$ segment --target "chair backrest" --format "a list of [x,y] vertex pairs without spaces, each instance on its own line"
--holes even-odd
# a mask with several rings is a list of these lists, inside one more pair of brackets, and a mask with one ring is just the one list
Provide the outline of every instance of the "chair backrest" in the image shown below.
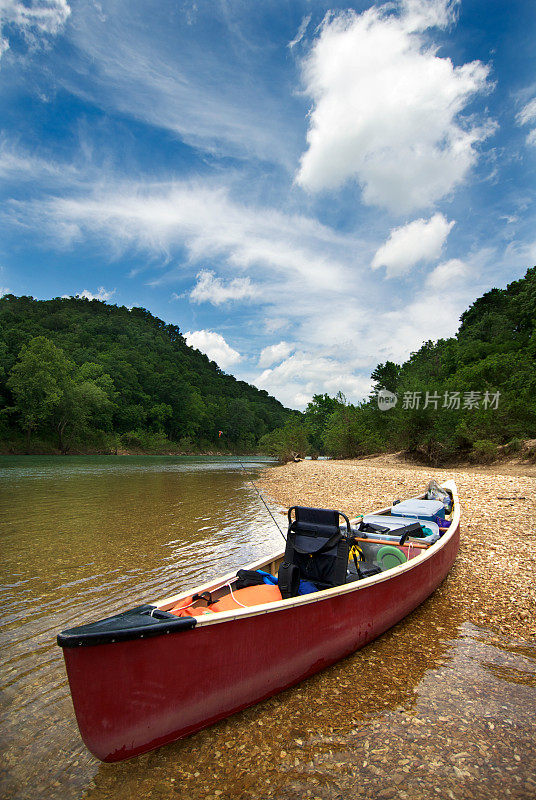
[[345,519],[348,536],[350,533],[350,525],[347,515],[335,510],[294,506],[289,509],[288,514],[289,521],[284,561],[280,570],[281,574],[279,583],[283,595],[292,596],[296,591],[295,584],[289,590],[288,571],[293,566],[299,567],[300,578],[313,582],[320,590],[345,583],[348,566],[349,540],[340,529],[340,518]]

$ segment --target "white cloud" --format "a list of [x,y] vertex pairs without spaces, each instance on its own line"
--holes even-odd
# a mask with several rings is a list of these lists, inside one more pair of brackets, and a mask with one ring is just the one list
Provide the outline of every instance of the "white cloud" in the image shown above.
[[333,396],[340,390],[348,394],[348,399],[357,400],[367,396],[371,386],[368,376],[356,375],[350,361],[346,362],[324,356],[298,351],[274,368],[266,369],[253,381],[256,386],[266,390],[278,397],[282,402],[292,407],[304,407],[312,398],[313,394],[325,392]]
[[510,243],[507,247],[504,254],[504,266],[508,268],[511,274],[512,265],[518,268],[525,268],[536,264],[536,240],[531,240],[524,241],[515,241]]
[[10,289],[6,287],[0,287],[0,297],[2,297],[7,294],[10,294]]
[[406,273],[416,264],[420,262],[429,262],[439,257],[449,232],[455,223],[447,221],[443,214],[437,213],[428,220],[421,218],[391,231],[388,240],[379,248],[374,257],[371,265],[374,270],[384,265],[387,269],[387,277],[395,277]]
[[311,20],[311,13],[303,18],[299,28],[295,37],[289,42],[287,46],[291,50],[298,44],[302,41],[304,37],[308,27]]
[[91,85],[84,77],[77,62],[57,76],[57,81],[71,92],[87,100],[89,92],[93,102],[102,108],[116,110],[150,125],[168,130],[198,150],[240,158],[253,156],[267,161],[282,163],[291,170],[299,149],[299,139],[288,105],[282,103],[281,84],[275,81],[258,56],[267,43],[265,34],[253,45],[229,17],[244,18],[243,10],[228,3],[197,4],[195,15],[199,17],[194,35],[190,24],[162,24],[162,19],[180,16],[182,3],[169,5],[176,10],[166,11],[167,3],[155,3],[155,15],[149,14],[146,0],[116,0],[106,3],[104,20],[98,4],[90,0],[78,0],[73,9],[76,19],[69,32],[77,53],[91,65]]
[[23,35],[28,44],[32,46],[37,46],[44,35],[57,35],[70,15],[71,10],[66,0],[34,0],[30,6],[18,0],[0,0],[0,57],[9,47],[9,43],[4,34],[7,27],[16,28],[18,33]]
[[103,287],[99,287],[97,293],[95,294],[85,289],[81,292],[76,294],[77,297],[92,300],[108,301],[116,293],[116,289],[111,290],[107,290]]
[[454,19],[455,4],[445,0],[407,0],[399,4],[399,14],[392,13],[392,4],[372,7],[360,14],[351,11],[327,16],[303,68],[304,89],[313,100],[306,150],[302,157],[297,179],[299,184],[311,191],[337,188],[353,177],[361,184],[364,202],[385,207],[398,214],[429,206],[449,193],[464,180],[477,158],[476,145],[494,130],[491,124],[473,125],[459,116],[473,96],[488,89],[489,67],[478,61],[455,67],[449,58],[440,58],[422,34],[430,27],[444,27]]
[[197,283],[188,296],[195,303],[209,302],[216,306],[231,301],[245,300],[255,298],[260,294],[260,290],[252,284],[249,278],[237,278],[233,279],[225,285],[220,278],[217,278],[213,272],[209,270],[202,270],[197,275]]
[[[191,265],[221,257],[229,270],[234,272],[252,268],[270,270],[274,287],[274,276],[296,275],[311,290],[343,289],[347,281],[349,270],[355,267],[355,254],[361,245],[357,237],[340,234],[311,218],[300,215],[288,215],[270,208],[257,208],[234,202],[226,189],[200,184],[176,183],[145,186],[131,183],[116,186],[109,182],[105,189],[97,189],[85,197],[57,197],[41,203],[16,205],[20,218],[48,228],[64,244],[68,235],[75,241],[85,233],[101,237],[104,233],[116,254],[134,246],[158,256],[167,255],[174,246],[186,247]],[[171,282],[175,279],[179,268],[174,268],[151,284]],[[232,280],[232,290],[244,291],[248,283]],[[211,284],[216,297],[217,284]],[[221,284],[222,292],[230,289]]]
[[262,349],[260,354],[258,363],[260,367],[268,367],[275,363],[279,362],[285,359],[289,356],[293,349],[292,345],[282,340],[279,344],[268,346]]
[[206,354],[209,358],[217,363],[224,370],[233,365],[237,364],[243,357],[227,343],[222,335],[213,331],[205,330],[192,331],[187,331],[184,335],[188,345]]
[[518,114],[517,118],[520,124],[525,124],[536,121],[536,97],[526,103]]
[[266,316],[264,320],[264,330],[270,336],[288,329],[290,326],[290,321],[288,316]]
[[[531,124],[536,122],[536,97],[535,97],[527,103],[526,103],[518,114],[517,117],[518,124],[523,125]],[[536,126],[528,134],[526,138],[527,145],[536,146]]]
[[426,285],[434,289],[440,290],[466,278],[469,273],[469,269],[468,265],[459,259],[452,259],[438,265],[427,277],[426,281]]
[[59,178],[63,180],[75,177],[75,171],[72,165],[58,164],[22,150],[7,141],[5,137],[0,137],[0,177],[6,180],[15,180],[19,183],[23,180],[31,180],[47,178]]
[[495,267],[499,259],[496,251],[490,247],[471,254],[466,260],[452,259],[441,264],[432,271],[411,300],[405,299],[398,303],[393,302],[391,309],[385,308],[375,315],[375,325],[367,332],[366,347],[368,352],[374,354],[377,363],[389,359],[398,362],[404,361],[426,341],[453,336],[459,327],[459,317],[476,298],[496,284]]

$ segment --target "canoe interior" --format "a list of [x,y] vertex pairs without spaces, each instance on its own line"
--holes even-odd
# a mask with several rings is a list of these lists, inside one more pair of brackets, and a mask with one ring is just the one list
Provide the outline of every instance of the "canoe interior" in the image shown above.
[[[207,583],[202,584],[184,591],[172,597],[161,600],[155,603],[156,608],[162,611],[167,611],[185,604],[200,611],[207,607],[207,600],[202,598],[195,601],[191,599],[197,595],[210,594],[210,602],[215,603],[228,596],[235,587],[237,579],[236,572],[233,572]],[[246,566],[249,570],[262,570],[276,577],[284,556],[284,550]],[[422,544],[423,540],[412,539],[407,545],[398,547],[404,554],[408,562],[432,549],[434,545]],[[455,485],[452,481],[448,481],[444,484],[454,501],[453,511],[448,520],[453,528],[459,516],[459,504]],[[281,600],[264,604],[274,608],[281,603],[285,603],[318,599],[328,591],[336,591],[343,587],[337,587],[333,590],[324,590],[289,600]],[[197,616],[197,625],[204,625],[219,621],[219,617],[224,614],[225,619],[231,619],[232,613],[228,611],[209,617]],[[383,540],[380,533],[377,537],[370,537],[368,542],[362,541],[361,546],[366,557],[368,552],[366,547],[374,546],[377,551],[376,541],[395,546],[393,542]],[[391,517],[391,505],[370,513],[376,516]],[[240,614],[251,611],[247,609],[236,609],[235,613]],[[412,499],[426,499],[426,492]],[[358,520],[351,519],[352,528]],[[375,578],[368,578],[369,582]],[[384,575],[391,571],[387,570]]]
[[[200,617],[176,618],[168,610],[209,590],[212,601],[226,600],[237,577],[235,572],[136,610],[138,614],[160,614],[153,627],[145,617],[140,636],[98,640],[99,631],[87,633],[88,641],[76,641],[77,629],[64,632],[63,652],[78,726],[86,746],[99,759],[110,762],[130,758],[190,734],[296,684],[368,644],[415,609],[440,585],[456,558],[459,542],[460,512],[455,483],[448,482],[455,503],[451,523],[439,540],[428,548],[416,549],[404,563],[375,575],[321,591],[277,601],[213,613],[202,614],[206,600],[200,600]],[[279,552],[249,565],[249,569],[262,569],[276,576],[284,552]],[[389,507],[374,513],[389,517]]]

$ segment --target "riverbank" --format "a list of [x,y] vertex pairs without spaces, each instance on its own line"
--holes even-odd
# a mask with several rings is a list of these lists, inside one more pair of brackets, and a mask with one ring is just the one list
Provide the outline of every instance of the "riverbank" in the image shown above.
[[435,469],[416,465],[397,456],[384,455],[369,459],[336,461],[306,461],[273,467],[264,471],[259,482],[264,492],[285,508],[295,504],[337,508],[351,515],[384,507],[398,497],[403,498],[419,494],[431,478],[441,481],[451,477],[456,481],[462,506],[461,539],[459,555],[447,579],[437,592],[448,591],[452,603],[463,606],[467,621],[477,626],[487,627],[498,634],[523,637],[536,637],[536,603],[534,593],[534,576],[536,572],[536,470],[534,465],[514,465],[471,468]]
[[236,456],[270,458],[264,454],[256,452],[234,452],[230,450],[215,449],[211,450],[195,450],[176,447],[154,449],[132,448],[118,448],[100,449],[96,448],[74,449],[62,452],[60,449],[51,447],[32,448],[14,447],[8,444],[0,443],[0,456],[56,456],[61,457],[70,456],[199,456]]

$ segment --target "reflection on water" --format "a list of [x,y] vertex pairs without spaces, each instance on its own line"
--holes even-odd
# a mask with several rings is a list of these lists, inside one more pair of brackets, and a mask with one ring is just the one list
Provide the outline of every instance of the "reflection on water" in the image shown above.
[[[7,759],[6,792],[14,796],[17,786],[21,796],[46,796],[51,784],[64,797],[73,780],[80,790],[95,769],[94,761],[81,745],[73,715],[60,649],[54,644],[58,630],[174,593],[200,579],[212,577],[280,548],[283,542],[237,461],[228,458],[116,457],[0,458],[0,528],[2,555],[0,570],[0,609],[2,616],[1,662],[4,714],[2,737]],[[257,475],[259,460],[247,459],[248,475]]]
[[40,459],[0,460],[2,487],[2,664],[4,765],[0,790],[3,796],[26,798],[194,798],[276,798],[280,800],[369,797],[388,798],[533,798],[536,794],[533,724],[536,705],[536,648],[526,643],[500,640],[465,623],[462,609],[449,603],[449,579],[416,612],[367,648],[297,687],[184,740],[120,764],[102,765],[89,755],[79,740],[59,648],[53,642],[58,629],[165,595],[203,577],[207,578],[279,548],[282,541],[239,466],[220,459],[134,458]]

